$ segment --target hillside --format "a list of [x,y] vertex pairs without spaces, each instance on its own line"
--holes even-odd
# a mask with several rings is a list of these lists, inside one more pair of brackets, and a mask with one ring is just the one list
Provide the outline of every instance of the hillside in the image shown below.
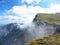
[[[53,34],[46,37],[46,36],[42,38],[33,39],[33,40],[26,44],[27,45],[60,45],[60,14],[39,14],[41,13],[37,14],[34,20],[36,22],[38,22],[36,23],[40,26],[42,23],[41,22],[45,23],[46,24],[48,24],[46,25],[44,26],[46,27],[47,25],[47,29],[48,27],[49,24],[51,26],[49,28],[55,25],[56,31],[54,32],[59,32],[59,34],[57,33],[58,34]],[[47,30],[47,31],[48,31],[49,30]]]
[[57,35],[50,35],[50,36],[39,39],[36,39],[26,44],[27,45],[60,45],[60,34],[55,34]]
[[48,24],[53,24],[60,25],[60,14],[39,14],[35,15],[38,17],[36,17],[38,21],[39,20],[43,22],[50,23]]

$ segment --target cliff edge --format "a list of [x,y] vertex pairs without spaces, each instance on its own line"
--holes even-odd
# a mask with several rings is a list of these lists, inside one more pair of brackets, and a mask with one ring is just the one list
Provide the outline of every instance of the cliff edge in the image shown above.
[[60,25],[60,14],[48,14],[38,13],[35,18],[34,20],[38,20],[42,22],[48,23],[49,24]]

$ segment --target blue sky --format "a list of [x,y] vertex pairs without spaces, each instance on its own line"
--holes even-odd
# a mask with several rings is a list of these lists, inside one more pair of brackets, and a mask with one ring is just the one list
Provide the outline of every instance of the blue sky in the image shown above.
[[[21,2],[24,0],[0,0],[0,13],[6,11],[4,10],[8,10],[12,8],[13,6],[18,5],[22,5],[26,4],[24,5],[29,6],[33,5],[34,6],[38,5],[44,8],[48,8],[49,7],[51,3],[55,3],[59,4],[60,2],[60,0],[42,0],[38,3],[34,2],[29,4],[30,3],[25,2],[27,1]],[[37,1],[38,1],[39,0],[37,0]]]
[[0,12],[4,12],[3,11],[11,9],[14,5],[17,5],[18,1],[16,0],[17,1],[13,0],[0,0]]
[[7,24],[6,23],[19,22],[23,22],[27,24],[27,20],[29,24],[33,19],[34,17],[37,13],[53,13],[60,12],[60,0],[0,0],[0,24],[5,24],[3,23]]

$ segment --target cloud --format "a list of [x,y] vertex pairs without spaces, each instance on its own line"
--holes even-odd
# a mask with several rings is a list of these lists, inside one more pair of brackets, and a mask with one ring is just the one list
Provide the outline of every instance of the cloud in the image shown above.
[[25,1],[29,4],[34,2],[39,3],[41,0],[36,1],[38,0],[27,0]]
[[11,15],[7,16],[0,16],[0,26],[1,24],[4,25],[6,24],[18,22],[20,19],[19,20],[18,16],[14,16]]
[[57,13],[55,12],[60,12],[60,8],[59,10],[60,7],[60,4],[54,4],[56,5],[53,4],[50,9],[51,11]]
[[48,8],[43,8],[39,6],[31,6],[27,7],[26,5],[16,6],[12,7],[12,9],[6,11],[3,16],[0,16],[0,25],[3,21],[3,25],[5,21],[5,25],[7,23],[14,23],[14,22],[27,24],[31,23],[33,20],[33,19],[37,13],[53,13],[60,12],[60,4],[54,4],[52,5]]
[[36,1],[38,0],[21,0],[21,3],[27,2],[25,3],[29,4],[33,4],[31,3],[36,4],[34,3],[38,4],[41,0]]
[[19,2],[21,5],[32,6],[30,5],[36,6],[40,6],[45,8],[46,7],[50,7],[51,4],[57,4],[57,1],[55,0],[48,0],[50,1],[46,0],[37,0],[39,1],[35,0],[19,0]]

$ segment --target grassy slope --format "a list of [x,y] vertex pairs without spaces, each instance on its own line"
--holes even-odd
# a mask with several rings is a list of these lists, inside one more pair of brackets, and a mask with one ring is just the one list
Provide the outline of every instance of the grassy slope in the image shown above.
[[51,24],[53,24],[60,25],[60,14],[37,14],[37,19],[44,22]]
[[56,34],[58,35],[50,35],[49,37],[45,37],[41,39],[37,39],[33,40],[25,45],[60,45],[60,34]]

